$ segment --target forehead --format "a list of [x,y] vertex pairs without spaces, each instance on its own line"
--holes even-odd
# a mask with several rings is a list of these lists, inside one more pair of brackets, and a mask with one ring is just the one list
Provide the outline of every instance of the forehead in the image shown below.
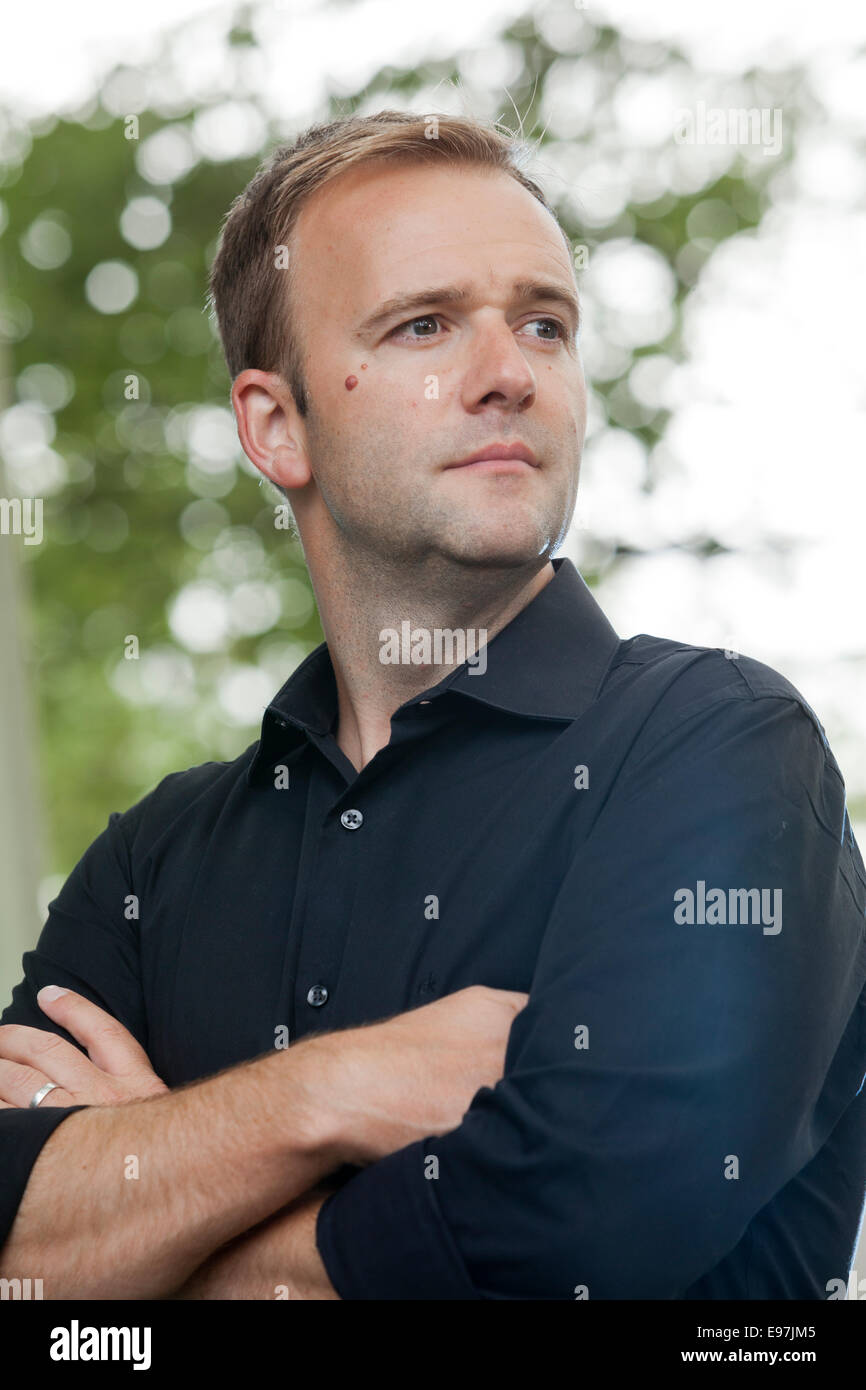
[[441,163],[369,165],[347,171],[318,190],[305,205],[296,223],[293,240],[302,309],[345,322],[357,320],[387,297],[425,284],[452,280],[496,287],[520,278],[557,272],[573,284],[573,267],[561,232],[552,216],[530,192],[504,171]]

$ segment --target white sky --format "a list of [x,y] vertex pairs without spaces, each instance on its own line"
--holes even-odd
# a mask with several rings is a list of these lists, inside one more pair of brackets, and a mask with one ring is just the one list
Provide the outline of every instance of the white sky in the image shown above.
[[[162,31],[192,17],[237,13],[237,7],[200,0],[148,0],[147,5],[123,5],[114,0],[39,0],[39,4],[4,6],[3,43],[0,47],[0,98],[23,111],[57,111],[86,97],[99,73],[117,61],[142,62]],[[866,16],[857,0],[824,0],[818,5],[799,0],[727,0],[723,6],[703,6],[690,0],[602,0],[584,6],[588,17],[609,19],[634,36],[654,40],[678,39],[701,66],[737,72],[750,62],[781,66],[792,58],[818,59],[822,55],[847,54],[866,41]],[[314,55],[313,73],[336,64],[356,76],[362,68],[406,56],[412,59],[436,44],[444,52],[455,52],[528,8],[523,0],[437,0],[433,5],[407,4],[405,0],[375,0],[322,15],[316,0],[270,0],[257,8],[269,26],[280,83],[298,89],[311,69],[306,57]]]

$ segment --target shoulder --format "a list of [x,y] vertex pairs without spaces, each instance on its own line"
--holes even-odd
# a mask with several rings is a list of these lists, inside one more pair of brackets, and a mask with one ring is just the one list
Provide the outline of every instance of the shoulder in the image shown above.
[[253,743],[232,761],[210,761],[167,774],[147,793],[124,812],[113,812],[109,818],[109,826],[137,857],[151,850],[162,839],[176,835],[182,824],[194,821],[203,829],[211,825],[235,792],[246,785],[247,774],[258,745]]
[[697,645],[642,633],[623,642],[610,671],[609,685],[611,689],[631,687],[633,693],[642,689],[646,709],[645,734],[658,738],[678,727],[709,716],[711,721],[746,726],[766,720],[770,707],[789,709],[791,724],[816,741],[824,752],[829,753],[826,734],[819,717],[794,683],[778,669],[739,651]]
[[828,833],[838,842],[848,827],[846,785],[819,717],[796,685],[781,671],[747,654],[641,634],[622,643],[610,674],[609,689],[613,695],[618,686],[639,705],[639,719],[621,769],[625,786],[692,789],[697,795],[726,785],[741,805],[755,800],[808,802]]

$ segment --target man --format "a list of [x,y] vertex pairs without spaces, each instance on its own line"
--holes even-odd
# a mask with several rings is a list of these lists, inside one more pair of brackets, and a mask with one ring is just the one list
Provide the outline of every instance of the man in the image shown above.
[[173,774],[95,840],[57,898],[0,1029],[4,1194],[0,1275],[42,1273],[47,1297],[553,1298],[824,1298],[848,1277],[866,1185],[866,883],[838,768],[816,717],[786,678],[750,658],[643,635],[621,641],[569,561],[551,560],[574,511],[587,401],[577,342],[579,308],[568,244],[536,185],[519,171],[510,141],[471,120],[385,112],[313,129],[273,158],[230,209],[211,280],[244,452],[291,502],[327,641],[297,669],[265,713],[260,741],[235,761]]

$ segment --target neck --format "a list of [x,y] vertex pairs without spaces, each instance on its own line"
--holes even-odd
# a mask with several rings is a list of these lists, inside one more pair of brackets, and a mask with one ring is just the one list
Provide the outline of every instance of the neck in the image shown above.
[[[390,559],[343,554],[338,547],[319,564],[307,555],[313,587],[336,679],[338,706],[337,744],[359,772],[391,738],[390,717],[404,702],[435,685],[506,626],[555,575],[552,564],[540,558],[523,567],[481,568],[433,558],[428,565],[416,560],[403,566]],[[411,654],[423,657],[423,664],[408,659]]]

